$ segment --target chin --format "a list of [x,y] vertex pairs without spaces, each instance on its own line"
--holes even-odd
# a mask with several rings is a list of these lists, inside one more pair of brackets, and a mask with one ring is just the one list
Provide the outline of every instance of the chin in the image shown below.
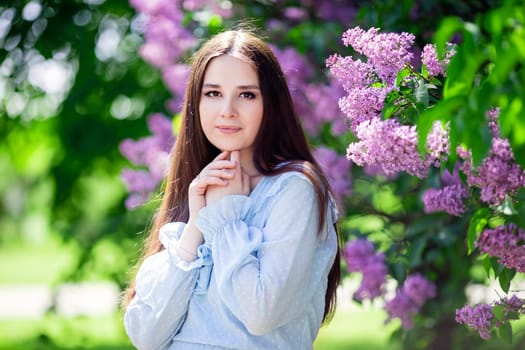
[[221,152],[228,151],[233,151],[240,150],[240,147],[233,145],[215,145],[215,147],[219,149]]

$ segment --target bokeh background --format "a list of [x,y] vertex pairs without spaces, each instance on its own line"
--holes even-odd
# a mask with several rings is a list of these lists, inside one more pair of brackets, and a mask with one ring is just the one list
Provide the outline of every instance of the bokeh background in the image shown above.
[[[370,175],[344,158],[345,147],[356,138],[349,132],[337,102],[344,94],[342,88],[328,73],[325,61],[333,53],[350,54],[339,38],[346,29],[379,27],[384,32],[408,32],[415,35],[413,66],[420,67],[419,55],[425,44],[432,42],[444,19],[452,17],[469,24],[506,3],[498,0],[403,0],[399,1],[289,0],[228,1],[166,0],[1,0],[0,5],[0,349],[132,349],[122,327],[122,313],[117,304],[129,278],[159,197],[155,194],[164,173],[153,170],[165,162],[171,128],[176,129],[188,59],[200,42],[214,33],[244,20],[259,28],[274,49],[287,73],[299,113],[319,157],[328,162],[344,213],[343,228],[344,238],[368,235],[379,249],[398,258],[391,266],[393,278],[385,287],[392,294],[398,281],[405,279],[407,267],[423,270],[435,262],[440,269],[429,276],[447,289],[427,311],[413,334],[405,335],[397,318],[385,325],[388,316],[381,301],[353,301],[353,294],[361,283],[359,274],[345,274],[339,308],[332,323],[322,329],[315,346],[316,350],[349,349],[453,348],[440,346],[435,332],[461,340],[448,344],[455,348],[524,349],[523,320],[513,326],[514,343],[504,342],[497,337],[483,343],[468,328],[454,324],[454,310],[468,302],[490,301],[504,294],[499,284],[485,273],[482,262],[467,256],[465,241],[454,232],[467,230],[469,217],[457,221],[443,215],[422,218],[423,206],[417,203],[418,180],[403,174],[394,180]],[[511,290],[523,292],[523,276],[515,273],[505,279],[513,282]],[[523,135],[513,137],[517,157],[523,162]],[[152,15],[157,4],[170,2],[164,15]],[[523,102],[523,84],[511,91]],[[517,82],[523,82],[523,69],[516,63]],[[439,238],[438,249],[430,249],[431,236]],[[516,130],[520,130],[522,115],[513,121]],[[476,130],[476,123],[467,125],[463,131]],[[148,29],[148,21],[157,21],[154,29]],[[490,145],[490,140],[478,139],[480,145]],[[410,240],[423,232],[429,236]],[[426,183],[436,183],[438,174]]]

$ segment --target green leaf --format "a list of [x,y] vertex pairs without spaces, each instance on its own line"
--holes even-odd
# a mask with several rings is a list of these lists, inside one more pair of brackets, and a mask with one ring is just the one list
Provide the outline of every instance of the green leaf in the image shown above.
[[499,328],[499,336],[506,342],[510,344],[512,343],[512,327],[510,323],[511,322],[505,322],[501,324]]
[[428,134],[436,120],[440,120],[444,123],[450,120],[455,111],[464,104],[464,97],[456,96],[446,100],[442,100],[432,107],[425,110],[423,112],[417,120],[416,128],[418,135],[418,148],[421,153],[425,152],[425,147]]
[[498,305],[494,305],[493,310],[494,317],[499,321],[503,321],[505,317],[505,307],[506,306],[497,304]]
[[470,255],[475,248],[475,242],[487,224],[490,213],[489,209],[485,208],[479,208],[476,212],[472,217],[470,221],[467,235],[467,239],[468,255]]
[[505,293],[508,293],[510,286],[510,284],[512,280],[516,274],[516,270],[512,269],[504,268],[498,276],[498,279],[500,286]]
[[490,273],[492,266],[491,261],[491,257],[487,255],[485,255],[483,262],[483,266],[486,272],[487,276],[487,278],[490,278]]
[[488,227],[491,229],[501,226],[505,224],[505,218],[501,216],[497,215],[499,216],[493,216],[489,218],[488,223]]
[[422,80],[417,80],[416,84],[416,88],[414,92],[414,96],[415,98],[416,104],[419,104],[425,106],[425,107],[429,105],[429,95],[428,90],[426,86]]
[[396,78],[395,86],[398,87],[399,87],[405,78],[411,75],[412,72],[410,67],[408,66],[406,66],[406,67],[400,70],[397,75]]
[[424,250],[427,244],[427,240],[425,237],[421,237],[418,239],[411,245],[409,253],[409,263],[412,268],[419,266],[421,263],[421,258]]

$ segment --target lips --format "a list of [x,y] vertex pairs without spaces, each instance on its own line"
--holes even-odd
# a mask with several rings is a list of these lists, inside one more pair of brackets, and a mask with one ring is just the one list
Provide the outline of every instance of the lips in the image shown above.
[[221,125],[216,127],[219,131],[226,134],[230,134],[235,133],[241,130],[241,128],[240,127],[232,126],[227,126]]

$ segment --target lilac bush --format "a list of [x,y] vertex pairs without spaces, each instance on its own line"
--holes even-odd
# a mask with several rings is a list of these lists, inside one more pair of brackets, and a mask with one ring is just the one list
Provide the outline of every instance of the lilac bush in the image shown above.
[[[455,52],[454,46],[447,46],[443,58],[439,60],[436,47],[431,44],[425,45],[421,53],[422,71],[418,72],[411,64],[413,58],[411,48],[415,37],[407,33],[380,33],[376,27],[366,31],[357,27],[346,31],[343,35],[343,45],[352,47],[356,55],[344,57],[338,54],[327,57],[327,66],[334,77],[340,81],[345,92],[339,101],[339,107],[346,117],[348,126],[358,140],[348,144],[347,158],[353,163],[377,174],[381,174],[392,181],[399,173],[405,173],[425,180],[448,160],[451,151],[449,138],[450,124],[435,120],[426,137],[424,151],[420,149],[421,142],[416,127],[418,118],[424,111],[433,107],[440,97],[440,89],[446,76],[446,69]],[[509,141],[501,137],[498,122],[498,109],[492,109],[488,111],[487,122],[492,134],[491,148],[479,165],[475,166],[472,160],[471,151],[460,146],[455,150],[459,158],[451,174],[446,168],[442,170],[440,188],[425,188],[421,196],[425,214],[443,211],[457,218],[470,214],[472,209],[479,208],[472,220],[468,238],[469,243],[479,235],[476,245],[480,253],[497,258],[503,266],[521,272],[525,270],[525,231],[513,224],[482,230],[493,211],[495,216],[512,214],[512,204],[519,190],[525,186],[524,172],[515,161]],[[397,291],[394,298],[386,302],[385,306],[390,318],[400,318],[404,329],[414,327],[413,317],[427,299],[437,295],[436,285],[419,275],[413,281],[410,275]],[[502,324],[492,322],[490,307],[479,306],[471,309],[467,307],[458,312],[457,322],[473,325],[484,339],[488,338],[488,328]],[[352,260],[352,253],[359,259],[364,253],[352,245],[344,253],[349,271],[361,271],[365,280],[364,268],[357,269],[358,264]],[[420,286],[421,294],[409,292],[413,283]],[[510,280],[500,281],[507,291]],[[370,252],[365,250],[367,256],[375,256]]]

